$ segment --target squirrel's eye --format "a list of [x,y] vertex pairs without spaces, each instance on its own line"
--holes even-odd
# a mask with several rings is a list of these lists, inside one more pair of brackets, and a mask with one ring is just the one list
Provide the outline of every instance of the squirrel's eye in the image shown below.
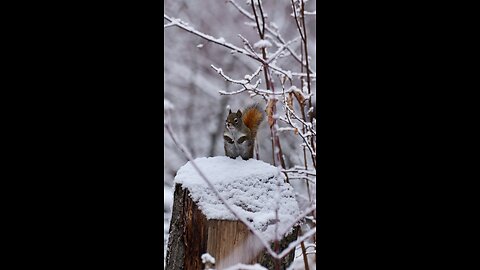
[[238,119],[236,117],[234,120],[235,123],[238,123]]

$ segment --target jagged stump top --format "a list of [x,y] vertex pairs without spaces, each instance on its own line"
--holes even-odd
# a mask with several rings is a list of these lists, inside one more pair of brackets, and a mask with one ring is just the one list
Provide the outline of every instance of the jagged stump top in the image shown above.
[[[237,212],[251,222],[253,226],[268,238],[273,236],[275,229],[276,210],[278,205],[279,231],[292,223],[299,214],[299,209],[293,188],[284,181],[284,177],[279,169],[262,161],[251,159],[245,161],[240,158],[234,159],[222,156],[197,158],[194,162],[219,192]],[[224,205],[194,168],[190,161],[178,170],[174,183],[182,185],[182,189],[188,189],[191,198],[198,206],[207,219],[230,220],[238,220]]]

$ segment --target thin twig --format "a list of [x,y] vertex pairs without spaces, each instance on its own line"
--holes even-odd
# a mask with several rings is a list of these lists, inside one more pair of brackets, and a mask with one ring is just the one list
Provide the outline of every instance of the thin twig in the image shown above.
[[303,257],[304,262],[305,270],[309,270],[309,268],[307,256],[305,245],[303,240],[300,244],[301,246]]
[[313,228],[299,238],[294,242],[290,243],[287,248],[282,251],[278,256],[279,258],[283,258],[284,256],[288,255],[288,253],[303,241],[307,239],[316,233],[316,227]]

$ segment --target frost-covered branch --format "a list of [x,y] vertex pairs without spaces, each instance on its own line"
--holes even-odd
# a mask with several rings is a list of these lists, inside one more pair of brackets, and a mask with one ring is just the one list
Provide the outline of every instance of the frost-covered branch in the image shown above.
[[189,26],[184,22],[179,19],[175,18],[172,18],[165,14],[164,15],[164,19],[165,19],[173,24],[173,25],[178,27],[186,31],[196,35],[202,38],[219,45],[227,48],[235,52],[237,52],[245,55],[251,57],[251,58],[261,62],[263,62],[255,55],[230,43],[226,42],[224,38],[215,38],[212,36],[206,34],[194,29],[193,27]]
[[219,93],[223,95],[233,95],[241,93],[247,91],[257,92],[260,93],[261,91],[258,87],[261,81],[260,78],[253,86],[251,83],[252,79],[259,75],[259,74],[262,70],[262,66],[261,66],[251,75],[247,75],[241,80],[237,80],[233,79],[225,74],[221,68],[218,68],[213,65],[211,65],[212,68],[225,79],[225,81],[240,85],[244,88],[237,91],[232,92],[228,92],[220,90]]
[[291,0],[291,5],[293,10],[293,14],[295,18],[295,22],[299,31],[301,37],[304,42],[305,42],[305,36],[304,36],[302,31],[301,28],[298,17],[297,10],[296,11],[294,0]]
[[[290,79],[292,79],[292,76],[305,77],[307,77],[307,73],[299,72],[295,72],[287,71],[277,66],[273,63],[269,63],[269,67],[276,71],[277,71],[282,74],[287,76]],[[316,78],[316,74],[311,74],[312,76],[310,77]]]
[[[219,93],[223,95],[234,95],[239,94],[246,91],[252,92],[259,95],[284,95],[280,92],[275,92],[263,89],[257,88],[261,82],[259,79],[255,84],[251,85],[251,81],[263,70],[263,66],[259,66],[259,68],[251,75],[245,75],[245,79],[237,80],[230,77],[223,72],[222,68],[215,67],[214,65],[211,65],[212,68],[225,79],[225,81],[240,85],[243,87],[239,90],[230,92],[220,90]],[[288,93],[294,90],[292,89],[285,92]]]
[[[288,100],[286,94],[283,95],[284,100],[283,101],[283,106],[286,113],[286,118],[281,117],[280,119],[292,127],[293,127],[296,132],[295,134],[301,135],[300,136],[304,142],[303,145],[305,145],[309,150],[312,157],[312,161],[315,163],[316,152],[311,144],[310,145],[311,141],[309,141],[309,137],[315,136],[312,132],[304,133],[300,131],[301,128],[296,125],[292,120],[291,117],[294,113],[290,106],[292,106]],[[308,124],[302,121],[302,124],[304,124],[304,126],[309,126]],[[282,83],[282,88],[284,93],[285,93],[284,85]]]
[[[266,110],[270,129],[272,146],[273,163],[274,167],[278,165],[285,169],[285,162],[281,145],[278,135],[276,130],[278,126],[275,121],[277,121],[275,116],[277,111],[276,105],[277,99],[274,95],[270,95],[267,100],[267,108]],[[260,17],[256,11],[255,4],[251,1],[251,6],[253,11],[259,37],[263,42],[265,39],[265,16],[263,12],[262,6],[262,2],[260,0],[258,3],[258,7],[260,11]],[[275,94],[275,89],[267,61],[267,55],[266,46],[259,46],[261,49],[263,62],[263,68],[266,86],[267,90],[271,90]],[[279,268],[279,263],[280,262],[276,261],[276,268]],[[259,20],[262,19],[262,29],[260,26]],[[287,177],[287,183],[288,181],[288,175],[284,175]]]
[[250,84],[251,80],[257,76],[261,72],[262,68],[262,66],[261,66],[251,75],[246,75],[244,80],[237,80],[233,79],[228,76],[223,72],[222,68],[218,68],[213,65],[210,66],[218,73],[227,81],[232,83],[241,85],[250,90],[254,90],[249,88],[252,88],[246,84]]
[[[304,37],[303,43],[304,47],[303,46],[303,51],[305,55],[306,67],[307,70],[309,70],[309,61],[310,59],[308,49],[308,43],[307,38],[308,38],[306,26],[305,21],[305,0],[300,0],[301,4],[301,10],[300,8],[301,15],[303,35]],[[309,108],[312,108],[311,89],[311,83],[310,74],[311,73],[307,72],[307,86],[309,98],[308,96],[308,102]],[[316,151],[316,147],[315,143],[314,136],[310,137],[311,146],[313,147],[313,151]],[[312,123],[313,125],[313,120],[314,118],[312,114],[309,114],[309,119]],[[305,118],[303,107],[302,109],[303,118],[306,122],[306,116]],[[313,164],[316,168],[316,160],[312,158]],[[303,84],[303,79],[302,81],[302,86]]]
[[175,25],[174,23],[167,23],[169,24],[164,24],[164,29],[172,26],[176,26]]
[[297,37],[287,42],[286,44],[282,44],[275,53],[271,56],[269,58],[267,61],[267,63],[270,63],[278,58],[279,55],[291,44],[297,41],[298,41],[299,37]]
[[257,59],[262,59],[260,58],[262,57],[257,54],[252,46],[249,41],[240,34],[238,34],[238,35],[242,40],[244,44],[251,52],[253,54],[259,58]]
[[293,227],[297,224],[304,218],[309,214],[316,210],[316,205],[313,205],[303,211],[295,220],[286,226],[284,226],[284,228],[288,228],[279,233],[279,235],[285,235],[283,234],[287,233],[288,229]]
[[315,234],[316,232],[316,227],[313,228],[299,238],[294,242],[290,243],[286,249],[285,249],[279,254],[278,255],[279,258],[283,258],[284,256],[288,255],[289,252],[302,242],[304,241]]
[[[286,105],[285,108],[288,112],[287,117],[290,116],[292,116],[298,121],[314,136],[316,136],[316,132],[313,128],[312,124],[308,122],[306,122],[295,113],[290,107]],[[289,90],[291,91],[285,91],[285,93],[296,92],[295,90],[291,90],[292,88]],[[292,125],[295,128],[299,128],[294,125]],[[291,119],[290,120],[291,122]]]
[[[229,0],[228,2],[232,4],[238,11],[249,19],[253,21],[255,21],[255,16],[244,9],[235,2],[235,0]],[[267,26],[265,26],[265,30],[275,37],[282,45],[285,45],[286,43],[280,33]],[[288,46],[285,47],[289,51],[293,58],[301,64],[305,66],[307,66],[306,65],[294,51]],[[311,74],[315,76],[316,76],[316,72],[309,67],[308,69]]]
[[[315,159],[316,155],[316,151],[313,148],[309,140],[309,137],[311,137],[311,134],[307,133],[305,134],[301,132],[296,133],[301,137],[304,142],[302,145],[305,145],[309,150],[312,156],[312,159]],[[292,123],[291,119],[287,118],[288,119],[287,121],[283,118],[280,119],[282,120],[289,124],[293,126],[295,126],[296,125]],[[298,128],[297,129],[298,131]]]

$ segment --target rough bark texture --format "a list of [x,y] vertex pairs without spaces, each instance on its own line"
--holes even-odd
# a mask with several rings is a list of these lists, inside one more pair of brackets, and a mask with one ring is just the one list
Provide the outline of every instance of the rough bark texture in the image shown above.
[[[166,269],[173,270],[199,270],[203,269],[203,265],[201,261],[201,255],[205,253],[211,254],[216,260],[216,269],[221,269],[234,264],[239,263],[251,264],[258,263],[270,269],[274,269],[274,261],[264,249],[260,254],[254,254],[252,248],[248,248],[254,239],[246,226],[240,222],[236,221],[218,220],[207,220],[190,197],[188,190],[183,190],[181,186],[177,184],[175,187],[172,217],[170,225],[166,266]],[[282,240],[280,244],[283,250],[289,243],[297,239],[298,231],[296,228],[292,233]],[[285,269],[290,265],[294,258],[294,249],[290,254],[282,259],[280,269]],[[235,249],[241,247],[239,252],[232,253]]]
[[179,185],[176,185],[174,193],[174,202],[172,210],[172,213],[169,230],[169,235],[167,248],[167,252],[166,269],[184,269],[185,247],[184,231],[185,227],[184,222],[184,203],[186,194]]
[[207,220],[197,206],[189,196],[188,191],[184,192],[184,200],[185,204],[184,206],[185,230],[185,255],[186,253],[185,262],[185,269],[203,269],[201,259],[201,255],[207,252]]

